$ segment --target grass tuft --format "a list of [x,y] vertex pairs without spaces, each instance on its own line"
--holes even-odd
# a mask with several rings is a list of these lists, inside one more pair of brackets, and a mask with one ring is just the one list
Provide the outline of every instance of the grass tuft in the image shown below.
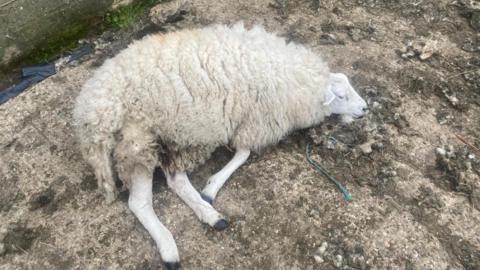
[[111,28],[118,29],[127,28],[131,26],[147,13],[149,9],[158,3],[163,2],[162,0],[138,0],[128,5],[122,6],[106,14],[105,19],[104,19],[106,27]]

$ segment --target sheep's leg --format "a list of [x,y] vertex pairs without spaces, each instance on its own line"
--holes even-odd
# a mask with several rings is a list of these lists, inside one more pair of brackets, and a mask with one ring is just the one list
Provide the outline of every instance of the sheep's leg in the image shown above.
[[193,210],[199,219],[203,222],[208,224],[214,228],[218,230],[222,230],[226,228],[228,224],[221,214],[216,211],[210,204],[203,200],[200,194],[195,189],[191,184],[185,171],[180,173],[175,173],[173,176],[168,174],[166,175],[167,179],[167,183],[170,188]]
[[202,198],[211,204],[215,198],[218,192],[235,170],[237,170],[241,165],[245,163],[248,158],[250,154],[250,150],[244,149],[237,149],[235,154],[233,158],[227,163],[227,165],[218,172],[209,178],[205,187],[202,192]]
[[146,168],[140,166],[136,166],[131,176],[131,182],[130,193],[128,203],[129,207],[157,244],[161,257],[167,269],[179,269],[179,255],[177,247],[173,237],[169,230],[160,222],[154,211],[152,203],[152,182],[153,172],[149,172]]

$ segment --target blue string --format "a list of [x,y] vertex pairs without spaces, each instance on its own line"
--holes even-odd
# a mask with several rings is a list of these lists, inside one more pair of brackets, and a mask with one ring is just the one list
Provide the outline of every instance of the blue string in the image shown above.
[[324,175],[335,184],[338,189],[342,192],[343,196],[346,201],[351,201],[353,200],[352,196],[348,190],[337,180],[326,171],[320,164],[315,161],[310,157],[311,151],[311,147],[310,143],[307,143],[306,150],[306,157],[309,163],[318,171]]

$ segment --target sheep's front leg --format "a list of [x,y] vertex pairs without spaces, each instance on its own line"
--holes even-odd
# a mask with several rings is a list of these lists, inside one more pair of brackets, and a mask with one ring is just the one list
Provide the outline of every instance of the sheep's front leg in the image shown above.
[[131,185],[128,203],[129,207],[157,244],[161,257],[167,269],[179,269],[179,255],[177,247],[173,237],[169,230],[160,222],[154,211],[152,203],[152,179],[153,175],[148,173],[144,167],[137,167],[131,177]]
[[195,189],[191,184],[186,173],[182,171],[181,173],[177,173],[173,176],[168,174],[166,175],[167,179],[167,183],[170,188],[193,210],[199,219],[203,222],[208,224],[214,228],[218,230],[222,230],[226,228],[228,224],[221,214],[216,211],[210,204],[203,200],[199,193]]
[[218,192],[235,170],[237,170],[241,165],[245,163],[248,158],[250,154],[250,150],[244,149],[237,149],[235,154],[233,158],[227,163],[227,165],[218,172],[209,178],[205,187],[202,192],[202,198],[211,204],[215,198]]

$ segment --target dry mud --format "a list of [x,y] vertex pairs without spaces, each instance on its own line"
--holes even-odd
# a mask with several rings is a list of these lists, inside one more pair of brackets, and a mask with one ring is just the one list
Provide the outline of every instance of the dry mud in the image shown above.
[[[127,35],[105,34],[97,40],[97,53],[84,62],[67,68],[0,107],[0,269],[158,269],[161,263],[153,241],[127,208],[125,193],[112,206],[104,205],[102,196],[97,193],[95,179],[77,150],[70,123],[72,103],[82,84],[105,58],[115,54],[133,38],[151,31],[168,31],[217,23],[232,23],[242,19],[248,25],[259,23],[294,42],[303,43],[324,56],[332,70],[349,74],[356,89],[367,99],[371,110],[367,117],[348,126],[340,125],[335,117],[312,129],[295,132],[279,143],[250,158],[248,163],[236,172],[219,195],[215,207],[229,218],[230,228],[219,233],[200,223],[189,208],[167,188],[161,174],[155,176],[154,206],[163,223],[171,230],[178,244],[184,269],[480,269],[480,61],[479,10],[474,1],[419,0],[291,1],[211,1],[201,0],[182,5],[172,2],[155,7],[149,16],[154,25]],[[305,158],[305,146],[309,141],[313,146],[313,157],[344,183],[354,197],[353,202],[346,202],[332,184],[308,165]],[[192,175],[194,185],[200,189],[208,177],[226,163],[233,154],[226,149],[219,149],[209,161]]]

